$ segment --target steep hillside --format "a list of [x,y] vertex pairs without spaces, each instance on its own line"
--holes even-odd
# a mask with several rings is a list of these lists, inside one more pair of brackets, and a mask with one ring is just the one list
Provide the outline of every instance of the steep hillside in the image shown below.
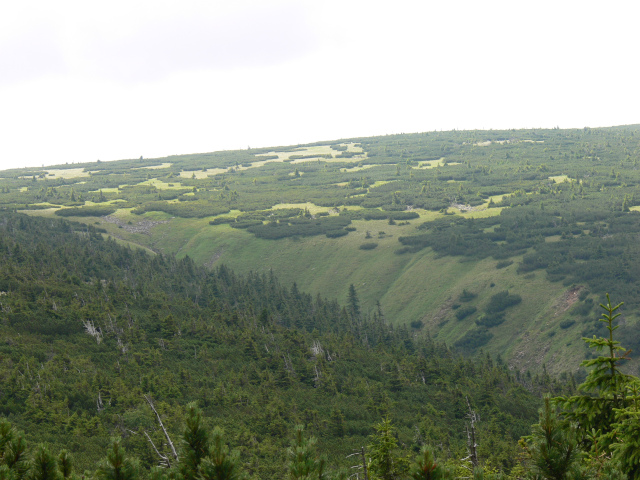
[[414,456],[423,444],[439,445],[439,455],[457,463],[465,454],[465,425],[470,404],[482,417],[478,427],[482,459],[508,471],[516,464],[517,439],[528,432],[535,417],[541,391],[572,392],[571,377],[554,383],[548,376],[513,374],[502,361],[483,356],[473,362],[455,355],[446,346],[426,336],[412,336],[406,328],[392,329],[380,315],[360,315],[354,296],[347,307],[281,285],[273,275],[237,276],[225,267],[208,272],[187,259],[178,260],[122,247],[83,225],[0,212],[0,392],[0,412],[26,433],[30,442],[47,442],[53,449],[68,448],[75,456],[78,469],[92,468],[105,453],[110,436],[122,436],[128,450],[139,457],[147,468],[159,461],[144,432],[162,446],[162,433],[143,395],[151,397],[171,435],[178,438],[188,402],[197,401],[211,423],[225,428],[228,442],[241,450],[244,468],[255,478],[283,478],[286,450],[295,424],[305,425],[308,434],[319,436],[319,448],[329,456],[331,466],[350,466],[344,454],[369,443],[374,425],[390,414],[406,454]]
[[[61,166],[43,169],[21,169],[2,173],[0,206],[42,216],[70,216],[128,244],[140,245],[156,252],[190,258],[209,269],[224,263],[239,272],[273,273],[287,284],[295,282],[301,290],[345,301],[350,284],[356,287],[364,312],[374,312],[378,301],[389,322],[428,332],[469,354],[481,348],[505,357],[512,368],[560,371],[575,367],[588,353],[580,338],[598,329],[596,306],[608,290],[627,303],[622,329],[632,349],[640,346],[637,324],[640,260],[635,236],[638,232],[640,127],[630,126],[604,129],[435,132],[354,139],[288,147]],[[509,301],[503,309],[499,304],[503,296]]]

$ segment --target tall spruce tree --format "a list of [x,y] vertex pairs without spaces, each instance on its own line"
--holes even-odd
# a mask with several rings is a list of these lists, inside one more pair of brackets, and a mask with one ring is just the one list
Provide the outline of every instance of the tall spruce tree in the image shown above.
[[383,480],[397,480],[404,479],[409,467],[409,461],[406,457],[402,456],[400,452],[392,423],[388,415],[379,424],[375,425],[376,432],[372,437],[372,443],[369,448],[371,463],[370,468],[373,478]]
[[73,472],[73,460],[70,454],[66,450],[62,450],[58,455],[58,469],[63,479],[67,479],[70,478]]
[[415,463],[411,468],[409,475],[410,480],[452,480],[454,476],[452,471],[446,467],[438,463],[434,457],[432,448],[427,445],[423,446],[419,455]]
[[106,458],[99,467],[96,473],[96,477],[100,480],[136,480],[139,476],[139,466],[137,462],[125,456],[125,449],[122,447],[120,439],[114,439],[111,445],[111,449]]
[[304,438],[304,427],[298,424],[295,428],[295,436],[291,446],[288,451],[290,457],[289,468],[289,477],[293,480],[324,480],[328,478],[325,473],[325,466],[326,460],[318,456],[315,449],[316,440],[314,437]]
[[349,312],[353,317],[358,318],[360,315],[360,305],[357,293],[354,285],[350,284],[348,292],[348,304]]
[[59,480],[61,476],[55,456],[50,451],[46,445],[39,445],[31,461],[31,468],[28,476],[29,480]]
[[605,323],[609,337],[596,337],[584,339],[588,346],[599,352],[604,351],[605,355],[584,361],[580,364],[590,370],[585,380],[579,387],[582,394],[569,397],[559,397],[553,400],[562,407],[565,419],[580,426],[577,438],[588,451],[594,444],[592,432],[597,432],[597,443],[604,452],[610,454],[610,446],[615,440],[616,412],[631,405],[631,400],[628,396],[628,389],[639,381],[636,377],[623,373],[620,369],[622,362],[627,359],[629,352],[614,339],[614,332],[620,327],[613,322],[622,314],[617,310],[624,304],[612,305],[607,293],[607,303],[599,305],[605,310],[600,321]]
[[29,463],[27,457],[27,447],[26,442],[22,434],[18,433],[9,422],[4,419],[0,419],[0,475],[4,475],[7,479],[18,480],[22,480],[27,474],[29,467]]
[[571,478],[573,474],[577,472],[581,453],[576,440],[576,432],[574,426],[562,426],[548,396],[544,400],[544,406],[540,413],[540,422],[533,427],[532,435],[524,439],[525,448],[530,457],[531,465],[531,473],[537,478],[555,480],[563,480]]
[[195,480],[198,476],[198,470],[202,459],[206,457],[208,453],[209,443],[208,433],[204,427],[201,412],[194,403],[190,403],[187,407],[186,424],[182,440],[183,451],[181,457],[179,470],[184,480]]
[[230,452],[228,446],[224,443],[223,436],[223,431],[217,426],[211,436],[211,448],[208,456],[202,460],[200,467],[200,473],[199,478],[202,480],[241,480],[246,478],[243,470],[242,472],[239,452],[234,450]]

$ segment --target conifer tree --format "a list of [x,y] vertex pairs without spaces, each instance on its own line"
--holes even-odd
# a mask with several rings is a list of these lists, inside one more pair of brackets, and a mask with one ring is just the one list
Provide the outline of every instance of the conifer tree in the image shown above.
[[228,447],[223,440],[223,431],[217,426],[213,432],[211,438],[211,449],[208,456],[201,461],[199,478],[202,480],[240,480],[245,478],[245,474],[241,471],[241,465],[238,451],[230,452]]
[[65,450],[62,450],[58,456],[58,469],[63,479],[67,479],[70,478],[73,472],[73,463],[71,455]]
[[106,458],[99,467],[96,473],[96,477],[100,480],[136,480],[139,475],[139,467],[136,461],[130,459],[125,456],[125,451],[121,444],[121,439],[113,439],[111,449]]
[[296,480],[325,480],[327,477],[324,471],[326,462],[324,458],[319,458],[315,450],[316,439],[313,437],[306,439],[303,434],[304,428],[301,424],[295,427],[295,437],[291,447],[287,450],[291,458],[288,466],[289,474],[289,478]]
[[403,479],[408,469],[408,459],[402,456],[399,449],[390,418],[387,415],[379,424],[375,425],[376,432],[372,437],[373,441],[369,448],[371,463],[370,470],[374,479],[387,480],[396,480]]
[[171,470],[163,467],[155,466],[156,467],[152,467],[149,473],[149,479],[152,480],[168,480],[171,478],[174,480],[168,473]]
[[586,434],[593,432],[598,432],[598,444],[609,455],[609,447],[615,440],[614,424],[616,423],[616,412],[630,405],[630,401],[627,397],[628,388],[638,382],[637,378],[623,373],[620,369],[622,361],[626,360],[630,352],[623,348],[618,341],[614,340],[614,332],[618,327],[613,321],[622,314],[617,311],[624,304],[612,305],[607,293],[607,303],[599,305],[605,310],[600,321],[605,323],[608,331],[608,338],[602,337],[584,338],[586,344],[597,351],[605,351],[606,355],[601,355],[596,358],[583,361],[581,365],[587,368],[591,368],[585,381],[578,388],[584,393],[567,398],[561,397],[554,400],[564,408],[564,417],[570,422],[580,424],[579,439],[586,448],[591,448],[594,442]]
[[5,465],[0,465],[0,480],[16,480],[16,478],[15,473],[11,470]]
[[51,454],[46,445],[39,445],[32,459],[30,471],[28,476],[29,480],[59,480],[61,476],[58,467],[55,456]]
[[331,415],[330,422],[331,428],[333,435],[339,437],[343,437],[345,433],[344,422],[344,416],[342,412],[336,408],[331,409]]
[[532,435],[526,438],[524,445],[531,459],[531,472],[539,478],[543,479],[560,480],[571,478],[571,474],[577,469],[580,458],[580,452],[575,437],[575,428],[569,427],[562,428],[552,407],[550,399],[547,395],[544,400],[544,406],[540,413],[540,424],[534,425]]
[[4,475],[7,479],[20,480],[26,477],[29,466],[26,454],[26,442],[23,436],[16,431],[8,421],[2,419],[0,422],[0,475]]
[[198,475],[198,470],[202,459],[206,457],[208,453],[209,444],[208,433],[204,427],[201,413],[194,403],[190,403],[187,407],[186,424],[182,439],[183,447],[183,452],[181,456],[180,466],[179,470],[184,480],[195,480]]
[[354,317],[360,317],[360,308],[359,301],[355,287],[353,284],[350,284],[348,294],[348,299],[349,313]]
[[616,440],[611,445],[614,459],[618,462],[620,469],[627,474],[629,479],[635,479],[640,478],[640,389],[637,382],[628,387],[630,396],[631,403],[628,408],[616,410],[616,422],[613,426],[616,433]]
[[421,450],[420,454],[415,463],[410,470],[409,477],[412,480],[449,480],[454,478],[453,473],[447,468],[437,462],[436,461],[431,447],[425,445]]

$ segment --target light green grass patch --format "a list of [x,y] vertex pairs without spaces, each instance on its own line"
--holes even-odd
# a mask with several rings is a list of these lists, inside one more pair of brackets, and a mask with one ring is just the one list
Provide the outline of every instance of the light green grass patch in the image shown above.
[[205,171],[200,170],[186,171],[181,171],[179,175],[182,178],[192,178],[195,176],[196,179],[205,179],[211,176],[216,176],[214,175],[220,174],[227,173],[229,169],[227,168],[210,168]]
[[306,203],[282,203],[272,206],[272,209],[293,209],[298,208],[303,210],[307,209],[313,215],[318,213],[330,211],[328,207],[321,207],[309,202]]
[[553,176],[547,177],[550,179],[548,180],[552,180],[555,183],[562,183],[570,181],[569,177],[566,175],[559,175],[557,176]]
[[356,153],[363,152],[363,148],[360,146],[358,146],[353,142],[349,143],[343,143],[339,144],[342,146],[346,146],[348,152],[354,152]]
[[423,161],[419,162],[418,166],[413,168],[424,169],[435,168],[435,167],[444,165],[444,157],[441,158],[437,160],[425,161]]
[[111,238],[117,243],[123,246],[131,248],[133,250],[140,249],[153,256],[156,255],[156,252],[144,246],[137,243],[119,238],[112,234],[108,234],[102,233],[103,238]]
[[307,164],[311,162],[316,162],[320,161],[331,162],[339,161],[334,158],[328,159],[329,158],[314,157],[310,157],[308,158],[300,159],[296,159],[288,163],[292,164],[290,165]]
[[18,190],[21,192],[26,192],[28,191],[28,187],[24,186],[26,187],[22,187]]
[[346,173],[360,171],[374,167],[379,166],[379,165],[368,164],[366,165],[353,167],[351,168],[343,168],[339,171]]
[[262,154],[256,154],[257,157],[264,156],[272,156],[277,155],[279,161],[288,160],[291,156],[300,155],[318,155],[316,156],[330,155],[334,156],[338,153],[336,150],[332,149],[330,145],[319,145],[321,146],[303,147],[299,148],[292,151],[282,152],[274,151]]
[[156,178],[153,178],[140,183],[137,185],[144,186],[153,186],[160,190],[168,190],[172,189],[179,190],[184,189],[188,189],[191,187],[186,187],[179,183],[174,181],[169,182],[165,182]]
[[[358,211],[363,209],[363,207],[359,205],[350,205],[348,206],[342,205],[336,208],[340,210],[341,211]],[[330,214],[331,213],[335,211],[335,209],[329,209]]]
[[85,201],[84,206],[100,206],[111,205],[118,202],[122,202],[125,200],[121,199],[113,199],[115,200],[110,200],[103,202],[96,202],[88,200]]
[[140,216],[132,213],[133,207],[129,207],[131,208],[119,208],[111,215],[117,217],[121,220],[125,221],[132,220],[132,221],[141,219],[140,218]]
[[[276,155],[279,158],[267,160],[263,162],[254,162],[251,167],[243,167],[240,169],[253,168],[263,165],[268,162],[282,162],[290,159],[291,156],[301,155],[308,156],[313,155],[314,157],[294,160],[290,163],[295,164],[319,160],[327,162],[346,162],[350,163],[359,161],[366,157],[366,154],[359,155],[349,158],[335,158],[340,152],[335,150],[329,145],[318,145],[320,146],[302,147],[293,151],[281,152],[273,151],[261,154],[256,154],[256,157],[265,156],[272,156]],[[344,143],[340,145],[347,147],[347,151],[359,153],[363,151],[361,147],[357,147],[354,143]],[[332,158],[320,158],[326,155],[331,155]]]
[[22,213],[30,216],[53,217],[56,211],[60,209],[59,207],[52,207],[52,208],[36,210],[18,210],[19,213]]
[[[359,162],[365,158],[366,158],[366,155],[359,155],[349,158],[336,157],[328,159],[329,158],[325,158],[317,159],[323,162],[332,163],[355,163]],[[299,159],[290,163],[294,164],[307,162],[314,159]]]
[[455,208],[449,208],[448,211],[455,211],[466,218],[486,218],[500,215],[500,214],[504,207],[498,207],[494,208],[479,208],[474,210],[468,211],[460,211]]
[[377,181],[370,185],[369,188],[373,188],[384,185],[390,183],[391,183],[396,180],[392,180],[394,181]]
[[496,140],[492,141],[488,140],[489,141],[479,142],[474,144],[474,146],[482,146],[480,147],[488,146],[492,144],[498,144],[500,145],[509,144],[513,142],[510,140]]
[[102,188],[98,190],[89,191],[89,193],[100,193],[101,190],[103,194],[104,193],[119,193],[119,188],[115,187],[109,187],[105,188]]
[[159,211],[153,211],[147,212],[141,215],[137,215],[133,214],[135,218],[149,220],[154,221],[158,221],[169,220],[174,218],[173,216],[165,212]]
[[236,167],[234,167],[237,171],[241,171],[255,168],[259,168],[262,167],[268,163],[277,162],[282,162],[282,160],[278,159],[271,159],[267,160],[263,160],[251,163],[249,167],[240,165]]
[[133,168],[134,170],[143,169],[147,169],[151,170],[162,169],[168,168],[172,166],[172,163],[161,163],[160,165],[156,165],[140,167]]
[[507,197],[511,195],[512,194],[502,194],[498,195],[495,195],[488,197],[484,205],[488,205],[492,200],[493,202],[494,203],[498,203],[502,201]]
[[86,177],[90,176],[88,172],[83,168],[72,168],[68,169],[46,169],[47,174],[46,178],[58,178],[69,179],[73,178]]
[[[420,216],[419,220],[424,221],[431,221],[436,219],[442,216],[442,214],[441,213],[430,210],[420,209],[414,209],[411,211],[413,211],[419,214]],[[412,221],[411,219],[410,222]]]

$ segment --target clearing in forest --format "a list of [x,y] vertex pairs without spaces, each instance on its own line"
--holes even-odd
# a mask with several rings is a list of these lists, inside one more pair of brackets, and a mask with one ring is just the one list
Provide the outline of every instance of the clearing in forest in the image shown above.
[[572,180],[567,176],[569,175],[559,175],[555,176],[550,176],[549,179],[555,183],[562,183]]
[[55,178],[60,178],[69,179],[73,178],[86,177],[90,176],[90,173],[83,168],[72,168],[68,169],[47,169],[46,171],[47,173],[46,178],[50,179]]
[[[167,183],[155,178],[141,182],[137,185],[143,186],[147,185],[152,186],[160,190],[175,189],[188,189],[189,187],[184,186],[178,182],[173,183],[175,182]],[[104,193],[104,188],[103,191]]]
[[162,163],[159,165],[155,165],[140,167],[136,167],[132,169],[134,170],[147,169],[152,170],[159,169],[163,169],[171,167],[174,164],[170,163]]

